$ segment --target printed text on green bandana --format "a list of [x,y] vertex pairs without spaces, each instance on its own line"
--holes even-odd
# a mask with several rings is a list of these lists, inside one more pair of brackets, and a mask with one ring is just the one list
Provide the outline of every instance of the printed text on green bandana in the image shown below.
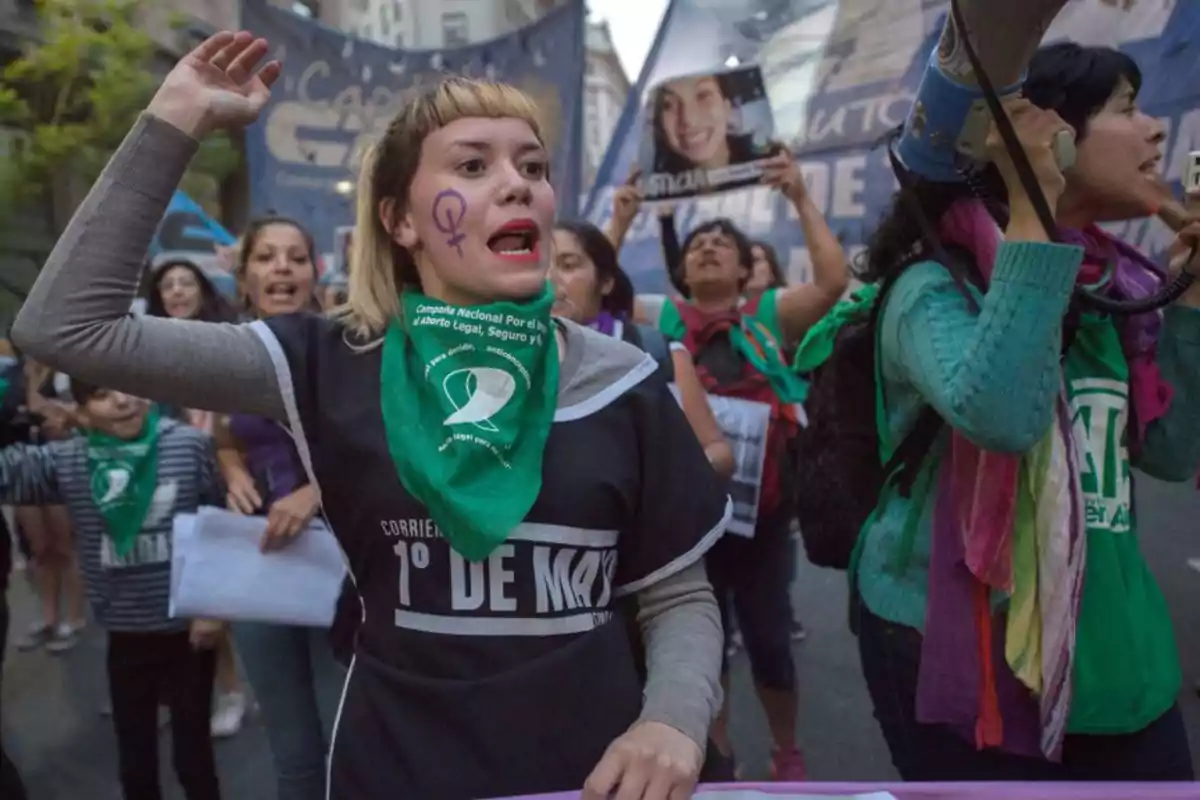
[[132,550],[148,513],[158,482],[158,435],[159,417],[156,409],[152,407],[145,419],[142,430],[136,438],[127,440],[93,430],[87,433],[87,465],[93,499],[106,523],[106,530],[118,558],[123,558]]
[[549,312],[554,296],[548,291],[528,303],[506,302],[474,307],[455,307],[412,292],[404,293],[404,319],[393,324],[385,338],[381,379],[381,403],[390,452],[404,486],[427,506],[454,548],[469,558],[482,558],[492,551],[525,516],[540,491],[542,454],[556,405],[558,361]]

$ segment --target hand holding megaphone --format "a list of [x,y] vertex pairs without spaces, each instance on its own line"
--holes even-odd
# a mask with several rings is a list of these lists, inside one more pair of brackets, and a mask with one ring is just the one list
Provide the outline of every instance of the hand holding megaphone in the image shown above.
[[[1064,132],[1074,139],[1074,129],[1054,111],[1040,108],[1021,96],[1003,100],[1004,107],[1029,161],[1042,192],[1051,208],[1055,207],[1065,187],[1065,178],[1059,162],[1061,157],[1061,136]],[[987,137],[986,150],[988,157],[996,166],[1007,188],[1010,206],[1029,201],[1012,158],[994,121]]]

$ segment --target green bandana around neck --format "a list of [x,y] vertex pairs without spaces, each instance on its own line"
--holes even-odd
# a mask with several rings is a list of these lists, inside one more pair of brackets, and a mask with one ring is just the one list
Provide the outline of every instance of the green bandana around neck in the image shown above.
[[153,404],[147,413],[141,432],[133,439],[123,439],[94,430],[87,432],[87,465],[92,496],[104,519],[117,556],[123,557],[132,550],[147,515],[157,486],[159,412]]
[[451,547],[470,561],[486,558],[526,516],[541,490],[543,454],[557,404],[559,361],[551,314],[554,293],[549,284],[537,298],[523,302],[507,301],[478,306],[453,306],[413,291],[402,293],[403,317],[392,322],[385,337],[382,352],[380,403],[389,452],[404,488],[427,507]]
[[2,405],[11,386],[11,382],[4,376],[0,375],[0,405]]

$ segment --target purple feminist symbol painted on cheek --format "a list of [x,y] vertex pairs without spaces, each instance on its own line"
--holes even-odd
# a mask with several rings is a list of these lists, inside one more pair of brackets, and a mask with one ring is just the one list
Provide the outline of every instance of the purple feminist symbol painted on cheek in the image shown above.
[[447,245],[455,248],[461,258],[463,254],[461,244],[465,237],[459,230],[465,216],[467,204],[463,195],[454,189],[447,189],[438,193],[435,197],[432,209],[433,221],[438,230],[448,236]]

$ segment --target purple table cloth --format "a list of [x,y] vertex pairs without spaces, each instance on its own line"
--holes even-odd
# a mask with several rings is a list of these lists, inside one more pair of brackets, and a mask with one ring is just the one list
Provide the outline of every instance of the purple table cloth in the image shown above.
[[[885,783],[865,784],[813,782],[792,784],[768,783],[713,784],[699,787],[693,800],[788,800],[792,798],[843,798],[876,796],[881,799],[889,794],[900,800],[1200,800],[1200,783],[1059,783],[1051,782],[1029,783]],[[509,800],[579,800],[578,791],[504,799]]]

